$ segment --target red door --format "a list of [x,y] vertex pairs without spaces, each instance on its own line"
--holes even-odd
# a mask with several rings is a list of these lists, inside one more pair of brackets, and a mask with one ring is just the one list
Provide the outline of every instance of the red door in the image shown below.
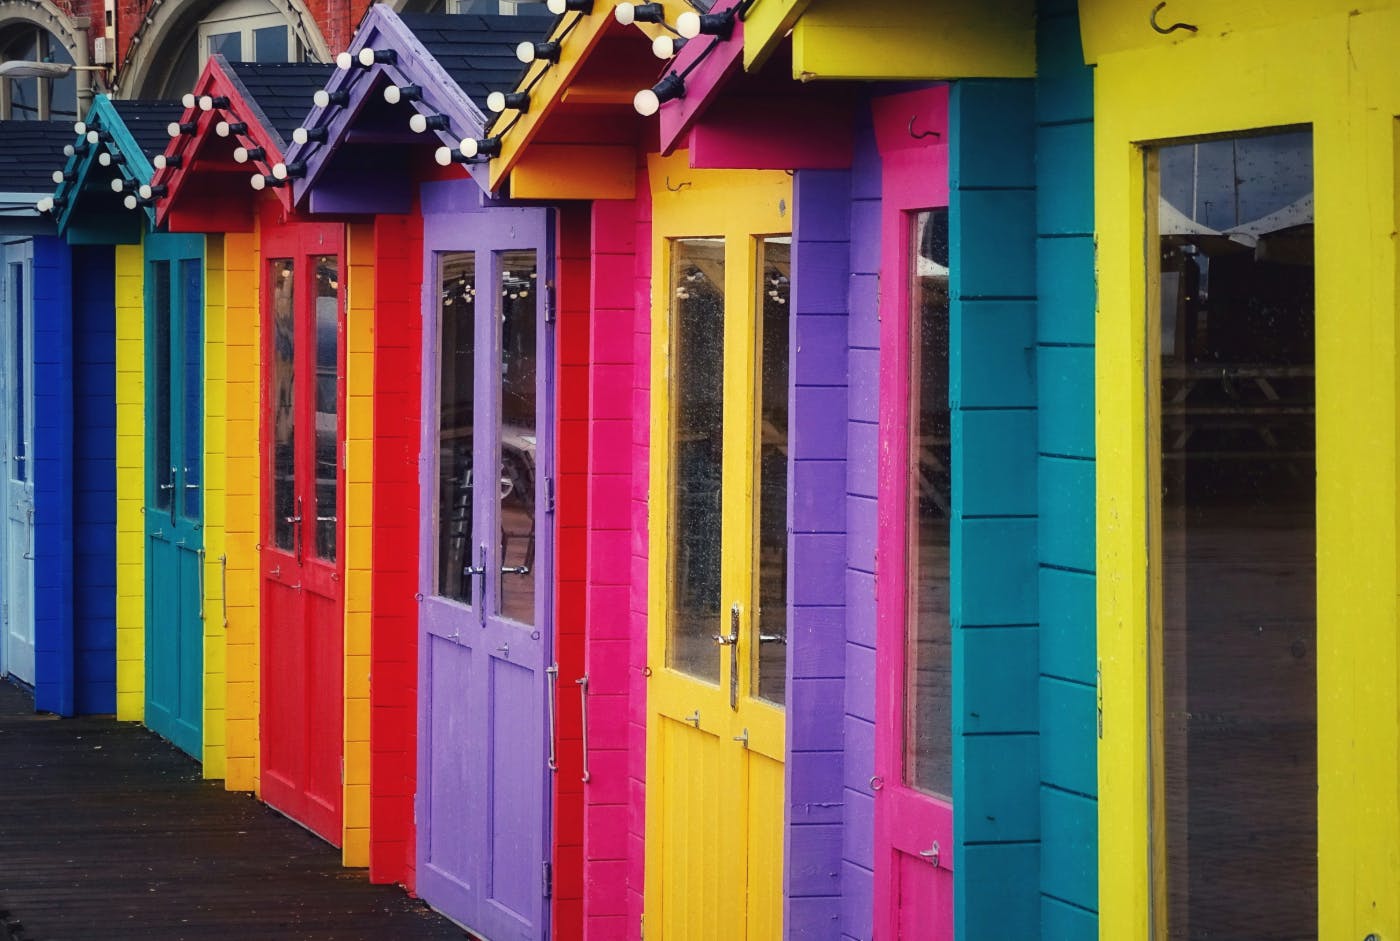
[[261,722],[262,797],[266,802],[336,845],[341,843],[343,763],[343,507],[344,317],[340,286],[344,229],[337,225],[295,225],[268,231],[263,240],[262,345],[265,368],[261,435],[264,464],[262,539]]

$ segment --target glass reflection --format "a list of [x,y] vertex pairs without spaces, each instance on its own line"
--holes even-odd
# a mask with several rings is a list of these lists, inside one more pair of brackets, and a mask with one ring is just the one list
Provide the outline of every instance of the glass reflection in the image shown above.
[[337,551],[339,393],[339,375],[340,349],[338,292],[339,286],[337,255],[324,255],[311,258],[315,271],[315,355],[315,551],[317,558],[334,562]]
[[155,507],[169,512],[173,503],[172,414],[171,281],[170,262],[154,260],[151,264],[152,284],[152,345],[153,385],[148,394],[154,395],[153,422],[153,466],[150,471],[154,474]]
[[294,264],[293,259],[274,259],[269,262],[269,288],[272,306],[271,365],[271,385],[269,400],[271,411],[273,450],[271,462],[274,546],[290,552],[295,548],[294,524],[290,521],[295,513],[295,371]]
[[1161,195],[1157,208],[1161,290],[1156,338],[1160,344],[1161,546],[1161,655],[1165,726],[1162,740],[1169,938],[1234,938],[1269,941],[1317,937],[1317,856],[1314,299],[1311,135],[1306,131],[1166,147],[1156,153]]
[[721,663],[712,636],[719,632],[722,520],[722,458],[725,288],[724,241],[721,237],[672,240],[669,284],[673,341],[673,376],[672,461],[674,480],[671,526],[672,589],[670,593],[668,664],[677,670],[718,683]]
[[538,428],[537,375],[537,320],[538,269],[535,250],[503,252],[498,257],[500,268],[500,383],[499,448],[500,588],[496,605],[503,616],[523,624],[535,624],[536,458]]
[[905,767],[910,783],[919,790],[946,798],[951,798],[951,632],[949,615],[951,470],[951,421],[949,385],[949,272],[947,209],[940,208],[911,215],[911,244],[916,249],[910,261],[911,363],[910,377],[909,532],[908,642],[905,700],[906,706]]
[[27,397],[28,365],[25,351],[27,290],[24,275],[24,264],[12,263],[9,268],[11,277],[11,321],[14,325],[12,359],[13,366],[12,403],[13,430],[11,451],[12,455],[12,479],[21,482],[27,480],[28,443],[27,424]]
[[786,674],[788,546],[788,472],[789,304],[791,292],[791,237],[776,237],[759,240],[759,309],[762,313],[760,343],[761,355],[758,490],[758,574],[759,612],[756,621],[759,643],[754,645],[757,676],[755,687],[760,698],[780,705],[785,702]]
[[476,267],[473,253],[451,253],[440,256],[439,324],[439,447],[437,584],[439,596],[468,604],[473,602],[473,581],[467,570],[473,563],[471,548],[473,533],[473,448]]
[[186,518],[197,519],[201,516],[203,406],[202,383],[203,304],[202,293],[202,263],[194,259],[184,259],[179,262],[182,288],[181,298],[183,319],[183,362],[182,367],[184,427],[183,434],[183,511]]

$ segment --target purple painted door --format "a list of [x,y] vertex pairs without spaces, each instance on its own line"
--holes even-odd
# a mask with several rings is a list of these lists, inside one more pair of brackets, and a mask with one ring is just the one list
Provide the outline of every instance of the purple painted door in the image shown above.
[[[490,939],[544,939],[548,934],[550,791],[554,721],[547,691],[552,665],[552,579],[553,329],[549,313],[550,215],[546,209],[495,208],[425,217],[423,448],[421,458],[422,528],[418,830],[418,890],[424,899],[470,930]],[[443,200],[452,208],[466,197],[454,186]]]

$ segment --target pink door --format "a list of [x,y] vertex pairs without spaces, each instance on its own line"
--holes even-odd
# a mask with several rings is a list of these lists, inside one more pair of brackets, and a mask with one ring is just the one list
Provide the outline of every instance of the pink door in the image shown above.
[[947,129],[947,90],[933,89],[885,98],[874,107],[883,167],[882,272],[880,529],[877,576],[877,703],[875,803],[875,936],[878,941],[934,941],[953,938],[952,682],[949,604],[952,485],[952,434],[949,389],[949,294],[946,136],[909,134],[911,114],[921,128]]

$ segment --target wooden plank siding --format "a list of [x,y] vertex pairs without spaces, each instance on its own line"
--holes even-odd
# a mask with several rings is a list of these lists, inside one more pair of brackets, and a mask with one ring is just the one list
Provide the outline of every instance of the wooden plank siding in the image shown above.
[[1036,81],[1037,288],[1036,357],[1037,362],[1040,645],[1039,649],[1040,777],[1040,937],[1068,941],[1090,941],[1098,936],[1097,803],[1095,705],[1095,565],[1094,316],[1095,306],[1093,160],[1093,72],[1083,64],[1076,4],[1071,0],[1041,0],[1038,21],[1038,77]]
[[115,267],[117,462],[117,674],[116,678],[117,718],[140,722],[144,717],[145,669],[144,661],[145,609],[145,542],[143,510],[145,498],[144,480],[145,466],[144,335],[143,250],[140,244],[115,246]]
[[223,349],[226,336],[227,291],[222,237],[212,234],[205,238],[203,394],[203,505],[204,571],[201,610],[203,617],[203,773],[206,778],[223,779],[227,772],[227,709],[226,633],[222,615],[222,568],[219,557],[226,552],[225,530],[226,526],[226,360]]

